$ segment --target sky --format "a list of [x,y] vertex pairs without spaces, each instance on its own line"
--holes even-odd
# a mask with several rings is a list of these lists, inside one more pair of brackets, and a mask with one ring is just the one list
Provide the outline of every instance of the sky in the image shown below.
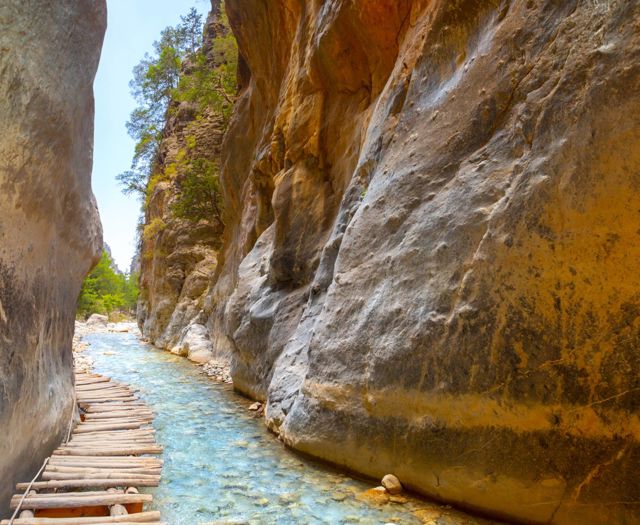
[[140,213],[140,200],[135,196],[125,196],[115,178],[120,173],[130,168],[135,143],[127,134],[125,124],[135,104],[128,87],[133,68],[143,57],[146,52],[152,53],[152,45],[164,27],[178,23],[180,15],[186,14],[190,8],[194,7],[205,16],[210,6],[210,0],[107,0],[108,24],[98,70],[94,84],[95,106],[95,127],[92,183],[102,221],[105,242],[109,245],[116,263],[121,270],[128,271],[135,249],[136,224]]

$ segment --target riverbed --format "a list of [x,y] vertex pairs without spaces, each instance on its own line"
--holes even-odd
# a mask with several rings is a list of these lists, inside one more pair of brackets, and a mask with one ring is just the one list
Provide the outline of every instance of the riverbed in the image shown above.
[[365,491],[374,487],[373,483],[355,479],[333,468],[302,457],[283,446],[248,407],[250,402],[232,391],[231,386],[215,383],[200,373],[196,366],[184,359],[141,342],[133,334],[95,333],[84,338],[90,345],[86,352],[94,361],[94,370],[140,389],[140,394],[154,411],[158,442],[164,446],[164,465],[160,487],[147,490],[155,496],[151,509],[161,511],[163,519],[170,525],[221,524],[359,524],[368,525],[388,523],[446,525],[488,525],[493,522],[470,517],[448,507],[412,498],[406,502],[377,505],[362,500]]

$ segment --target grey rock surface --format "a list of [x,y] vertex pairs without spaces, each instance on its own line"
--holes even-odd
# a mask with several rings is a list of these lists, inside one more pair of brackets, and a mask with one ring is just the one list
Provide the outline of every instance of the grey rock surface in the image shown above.
[[589,2],[495,1],[259,2],[248,10],[244,1],[228,0],[227,11],[241,49],[240,96],[224,145],[223,181],[228,218],[215,284],[206,295],[213,346],[231,352],[235,388],[266,403],[267,423],[289,446],[375,477],[394,471],[408,489],[516,521],[565,524],[640,522],[636,477],[640,464],[638,350],[640,346],[639,199],[640,147],[640,7],[636,1]]
[[90,179],[92,163],[94,106],[92,88],[106,24],[106,6],[103,0],[59,0],[52,2],[26,0],[3,0],[0,4],[0,429],[0,516],[8,513],[8,499],[16,482],[30,480],[53,448],[59,444],[67,430],[73,410],[73,376],[71,347],[77,298],[84,275],[97,260],[102,244],[102,233]]

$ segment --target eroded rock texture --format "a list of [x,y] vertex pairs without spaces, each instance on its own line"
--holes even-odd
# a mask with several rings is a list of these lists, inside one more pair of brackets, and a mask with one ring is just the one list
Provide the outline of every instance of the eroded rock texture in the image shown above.
[[[214,220],[195,223],[175,216],[172,210],[176,195],[175,179],[165,179],[155,184],[151,193],[145,215],[147,234],[142,242],[141,271],[141,294],[138,306],[138,322],[145,337],[159,347],[187,357],[194,361],[205,362],[213,357],[212,346],[205,325],[206,319],[203,313],[204,299],[217,264],[217,251],[220,247],[221,225]],[[221,123],[214,115],[195,121],[189,111],[188,105],[184,104],[169,121],[161,149],[162,161],[158,164],[161,170],[176,162],[176,158],[186,153],[185,139],[196,134],[201,138],[195,151],[187,154],[198,154],[213,158],[218,157],[222,138]]]
[[[218,252],[221,246],[222,223],[214,217],[196,221],[186,219],[176,214],[174,208],[180,193],[180,185],[188,169],[193,169],[193,162],[205,160],[217,163],[220,156],[222,139],[225,127],[223,119],[219,112],[198,107],[195,103],[173,101],[170,106],[154,174],[147,191],[149,196],[146,204],[140,262],[140,279],[141,293],[137,311],[138,323],[144,336],[156,346],[187,357],[196,362],[205,362],[214,357],[214,349],[205,324],[207,320],[204,303],[217,266]],[[215,0],[205,28],[204,47],[210,66],[216,66],[212,42],[217,37],[229,33],[228,27],[220,23],[220,1]],[[183,72],[191,66],[187,60]]]
[[73,409],[73,379],[71,347],[77,298],[83,278],[98,255],[102,244],[100,224],[90,182],[93,138],[93,100],[92,85],[106,24],[105,2],[96,0],[59,0],[52,2],[26,0],[3,0],[0,4],[0,429],[0,516],[5,514],[15,482],[31,479],[44,459],[66,434]]
[[516,520],[570,524],[637,523],[640,519],[637,473],[640,466],[640,380],[637,371],[640,343],[640,206],[640,9],[637,1],[515,0],[242,1],[227,0],[227,11],[241,50],[241,95],[224,145],[225,245],[206,304],[210,311],[209,328],[215,347],[233,352],[235,387],[267,403],[267,422],[292,447],[374,476],[394,472],[405,486],[440,499]]

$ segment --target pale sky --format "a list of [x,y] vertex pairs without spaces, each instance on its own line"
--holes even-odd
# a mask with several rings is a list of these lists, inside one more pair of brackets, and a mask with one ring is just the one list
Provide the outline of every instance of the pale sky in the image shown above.
[[130,167],[135,142],[127,134],[125,124],[135,104],[128,87],[133,68],[143,57],[146,51],[151,53],[153,41],[158,39],[161,30],[167,26],[178,23],[180,15],[186,14],[194,5],[205,18],[210,6],[210,0],[107,0],[108,24],[100,62],[94,86],[96,112],[93,174],[92,182],[102,221],[105,241],[111,248],[113,257],[121,270],[127,271],[135,250],[135,230],[140,210],[140,203],[136,197],[123,195],[115,177]]

